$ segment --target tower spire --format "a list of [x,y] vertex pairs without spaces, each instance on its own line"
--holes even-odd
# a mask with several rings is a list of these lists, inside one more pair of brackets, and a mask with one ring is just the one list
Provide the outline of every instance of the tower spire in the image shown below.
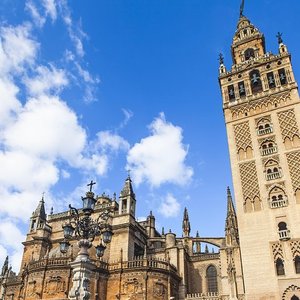
[[135,194],[133,190],[132,183],[132,181],[129,174],[128,174],[127,178],[126,178],[124,186],[120,194],[119,200],[120,198],[119,207],[119,214],[130,214],[133,216],[135,216],[135,207],[136,203]]
[[188,213],[187,208],[185,207],[183,220],[182,224],[183,234],[184,237],[189,237],[190,235],[191,228],[190,225]]
[[226,241],[227,245],[238,245],[239,241],[238,231],[238,227],[236,214],[232,199],[231,192],[229,187],[227,187],[227,214],[225,228]]
[[242,1],[240,7],[240,17],[244,16],[243,15],[245,1],[243,0]]
[[4,276],[8,270],[9,269],[8,265],[9,261],[8,262],[8,257],[7,255],[2,268],[1,276]]

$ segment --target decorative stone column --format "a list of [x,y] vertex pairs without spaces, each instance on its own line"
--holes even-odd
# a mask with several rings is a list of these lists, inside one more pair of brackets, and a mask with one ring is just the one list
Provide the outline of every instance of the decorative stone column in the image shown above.
[[68,299],[73,300],[89,300],[91,294],[89,290],[90,281],[94,274],[96,267],[89,259],[88,249],[92,246],[91,242],[85,239],[81,239],[78,244],[80,248],[80,251],[74,262],[70,263],[72,270],[73,274],[72,279],[72,287],[70,290]]

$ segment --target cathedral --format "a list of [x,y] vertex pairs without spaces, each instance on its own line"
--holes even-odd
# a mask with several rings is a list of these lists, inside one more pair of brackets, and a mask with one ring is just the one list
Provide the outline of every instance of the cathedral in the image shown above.
[[[127,177],[119,196],[95,195],[92,190],[93,182],[89,184],[90,188],[83,198],[83,208],[78,210],[72,207],[64,212],[46,215],[44,199],[40,201],[30,219],[20,271],[16,275],[9,267],[9,258],[5,260],[0,277],[0,300],[23,300],[43,299],[64,300],[71,299],[116,300],[159,300],[300,300],[300,101],[291,63],[291,56],[280,34],[278,34],[278,53],[274,54],[266,50],[264,34],[241,11],[231,47],[233,64],[229,70],[225,67],[224,58],[220,54],[219,81],[223,102],[223,108],[228,138],[234,193],[227,187],[227,212],[224,237],[213,237],[191,236],[188,210],[184,209],[181,238],[171,231],[159,232],[156,228],[155,217],[151,212],[145,221],[138,221],[135,215],[136,205],[140,205],[134,192],[131,177]],[[214,252],[202,247],[208,244],[213,245]]]

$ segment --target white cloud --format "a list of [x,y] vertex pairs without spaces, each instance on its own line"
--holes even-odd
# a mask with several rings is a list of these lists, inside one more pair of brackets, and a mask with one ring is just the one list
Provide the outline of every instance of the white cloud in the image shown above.
[[30,37],[30,25],[26,24],[15,27],[7,26],[9,27],[2,27],[0,30],[0,37],[1,35],[0,44],[0,75],[8,75],[8,73],[18,73],[22,72],[26,65],[32,65],[36,56],[37,51],[40,45]]
[[115,134],[109,131],[100,131],[102,132],[98,132],[97,135],[98,139],[97,146],[102,148],[104,150],[108,149],[111,150],[115,151],[124,150],[128,150],[130,146],[128,142],[118,134]]
[[167,122],[163,113],[149,125],[150,135],[134,145],[129,151],[127,158],[127,168],[131,169],[134,180],[136,184],[146,181],[152,186],[158,186],[164,183],[171,183],[183,185],[189,182],[193,174],[193,169],[185,164],[185,160],[188,153],[188,147],[182,143],[182,129],[179,127]]
[[133,117],[133,113],[132,111],[128,109],[122,108],[122,111],[124,115],[124,119],[121,123],[119,127],[121,129],[123,128],[128,124],[129,120]]
[[30,13],[35,24],[39,27],[43,27],[46,21],[46,18],[39,12],[38,8],[34,5],[33,1],[30,1],[30,0],[25,3],[25,9]]
[[42,66],[38,66],[36,69],[37,76],[30,78],[24,78],[24,82],[28,90],[31,95],[35,96],[51,92],[59,93],[62,88],[68,84],[67,76],[65,70],[55,68],[52,64],[48,67]]
[[172,194],[168,193],[164,199],[162,199],[162,201],[159,207],[158,211],[164,216],[168,218],[171,217],[177,217],[180,211],[180,205],[178,201]]
[[57,17],[57,10],[55,0],[43,0],[42,3],[44,7],[46,15],[49,15],[53,22],[54,21],[55,21]]

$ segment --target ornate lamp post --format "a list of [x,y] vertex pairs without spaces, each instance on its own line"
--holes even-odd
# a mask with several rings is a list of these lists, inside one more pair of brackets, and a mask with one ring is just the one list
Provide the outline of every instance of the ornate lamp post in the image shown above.
[[92,247],[92,243],[96,236],[101,236],[101,240],[100,244],[96,246],[96,254],[98,257],[102,257],[106,248],[106,244],[111,242],[112,234],[111,226],[107,223],[111,213],[111,210],[106,210],[100,213],[97,219],[94,220],[91,216],[93,214],[96,201],[92,188],[95,182],[91,181],[88,185],[90,188],[85,197],[82,197],[83,205],[81,212],[69,205],[71,216],[69,223],[63,225],[64,239],[60,244],[60,250],[62,253],[66,253],[70,245],[69,240],[75,238],[79,240],[78,245],[80,250],[74,262],[70,263],[73,270],[73,285],[69,294],[69,299],[81,299],[88,300],[90,297],[89,286],[90,278],[95,269],[95,265],[90,261],[89,256],[88,249]]

